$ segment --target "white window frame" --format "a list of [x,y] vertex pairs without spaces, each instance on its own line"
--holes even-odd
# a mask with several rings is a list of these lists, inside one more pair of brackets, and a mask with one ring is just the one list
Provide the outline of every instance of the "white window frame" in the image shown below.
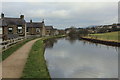
[[18,26],[17,28],[17,32],[20,33],[24,32],[23,31],[22,29],[24,28],[22,26]]
[[0,29],[0,34],[4,33],[2,32],[3,30],[1,26]]
[[40,32],[40,28],[36,28],[36,32]]
[[[8,32],[9,33],[13,33],[13,28],[12,27],[8,27]],[[9,32],[10,31],[11,29],[11,32]]]

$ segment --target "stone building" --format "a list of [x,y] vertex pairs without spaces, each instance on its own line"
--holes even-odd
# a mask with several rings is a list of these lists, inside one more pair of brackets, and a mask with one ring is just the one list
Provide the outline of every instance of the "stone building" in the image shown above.
[[65,35],[66,34],[65,30],[61,30],[63,29],[59,30],[57,31],[59,31],[59,35]]
[[57,29],[53,29],[53,35],[59,35],[59,30]]
[[45,26],[45,32],[46,36],[54,35],[54,31],[53,26]]
[[26,23],[24,19],[24,15],[20,15],[20,17],[18,18],[5,17],[3,13],[1,14],[0,23],[0,28],[2,35],[2,39],[5,40],[12,39],[20,37],[26,37]]
[[27,35],[32,35],[45,36],[45,26],[44,21],[40,22],[32,22],[32,20],[29,20],[31,21],[26,23],[27,25]]

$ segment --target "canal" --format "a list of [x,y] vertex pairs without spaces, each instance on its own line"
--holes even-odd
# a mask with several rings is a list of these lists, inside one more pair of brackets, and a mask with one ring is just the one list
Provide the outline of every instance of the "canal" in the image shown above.
[[92,43],[87,41],[75,39],[65,38],[62,38],[58,39],[51,39],[47,41],[46,42],[45,57],[48,68],[51,78],[117,78],[118,76],[118,47],[107,46],[105,45]]

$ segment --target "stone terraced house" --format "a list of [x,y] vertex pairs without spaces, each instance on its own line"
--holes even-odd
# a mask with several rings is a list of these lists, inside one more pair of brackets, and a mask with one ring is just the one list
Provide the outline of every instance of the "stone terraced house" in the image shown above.
[[32,35],[45,36],[45,27],[44,20],[41,22],[34,22],[31,20],[29,20],[31,21],[26,23],[27,27],[27,35]]
[[5,40],[12,39],[20,37],[26,37],[26,23],[24,19],[24,15],[20,15],[20,17],[18,18],[5,17],[3,13],[1,14],[0,23],[0,28],[2,35],[2,39]]
[[45,26],[45,32],[46,36],[54,35],[54,34],[53,31],[54,33],[53,29],[54,31],[53,26]]
[[26,22],[24,18],[24,15],[20,15],[20,17],[18,18],[9,17],[5,17],[3,13],[1,14],[0,23],[0,38],[2,38],[2,40],[6,40],[13,39],[20,37],[24,37],[25,38],[31,36],[29,37],[34,36],[40,36],[38,37],[46,36],[57,35],[59,34],[58,30],[53,28],[53,26],[45,26],[44,20],[40,22],[33,22],[31,19],[30,22]]

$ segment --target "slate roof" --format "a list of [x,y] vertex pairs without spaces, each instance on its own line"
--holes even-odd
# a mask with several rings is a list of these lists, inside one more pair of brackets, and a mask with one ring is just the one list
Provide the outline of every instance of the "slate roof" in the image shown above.
[[0,27],[5,26],[7,26],[7,23],[2,19],[0,19]]
[[25,24],[25,20],[20,18],[8,18],[4,17],[3,19],[0,19],[0,26],[15,25],[24,25]]
[[53,29],[53,26],[45,26],[45,28],[50,30]]
[[31,22],[33,23],[27,22],[26,26],[29,27],[41,28],[40,27],[42,28],[43,25],[42,22]]

